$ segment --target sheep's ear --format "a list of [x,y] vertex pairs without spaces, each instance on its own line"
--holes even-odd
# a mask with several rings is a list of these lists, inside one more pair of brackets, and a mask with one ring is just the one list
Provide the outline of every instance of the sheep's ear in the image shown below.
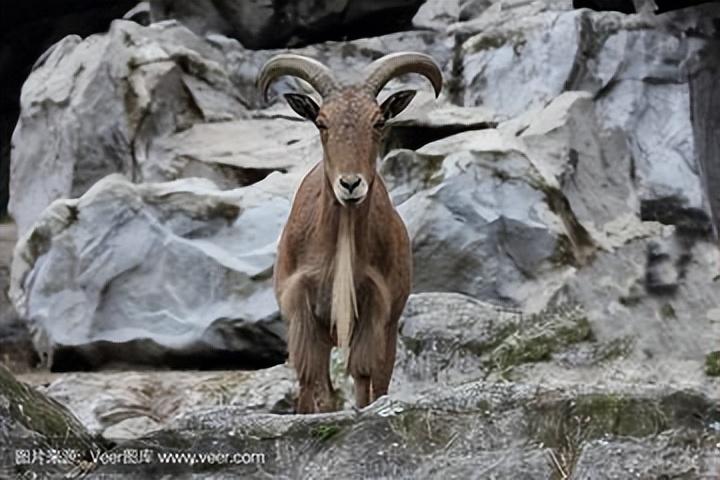
[[385,119],[388,120],[394,117],[403,111],[410,103],[416,94],[416,91],[412,90],[403,90],[392,95],[385,100],[380,107]]
[[316,119],[319,111],[319,107],[313,99],[306,95],[300,94],[291,93],[283,95],[292,109],[298,114],[304,118],[313,121]]

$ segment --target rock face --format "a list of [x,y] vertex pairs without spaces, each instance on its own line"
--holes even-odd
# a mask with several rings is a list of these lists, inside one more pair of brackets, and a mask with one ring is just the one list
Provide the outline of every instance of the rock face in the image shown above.
[[[115,21],[107,35],[90,37],[82,42],[78,37],[67,37],[39,61],[23,89],[21,118],[13,137],[13,148],[10,210],[22,235],[54,199],[80,196],[98,180],[109,173],[122,173],[135,182],[165,181],[192,176],[209,178],[225,189],[251,184],[275,170],[303,170],[322,158],[315,128],[303,122],[287,107],[250,111],[246,106],[263,106],[254,83],[259,67],[277,51],[247,51],[235,41],[216,36],[207,42],[177,23],[167,22],[146,27],[131,22]],[[326,61],[337,72],[354,78],[367,63],[392,51],[415,49],[419,43],[450,72],[452,44],[446,39],[436,43],[433,32],[409,32],[346,43],[331,43],[306,48],[299,52]],[[413,78],[408,82],[394,82],[394,89],[412,86],[428,88],[425,80]],[[284,87],[279,81],[275,92]]]
[[8,4],[4,6],[0,23],[0,102],[0,216],[5,216],[9,197],[10,139],[18,119],[20,108],[18,100],[21,88],[37,58],[52,45],[67,35],[74,34],[85,36],[106,30],[112,19],[119,18],[136,4],[138,0],[76,0],[69,4],[49,4],[42,0],[30,0],[20,3]]
[[720,163],[715,160],[720,154],[720,140],[710,132],[717,131],[720,120],[714,113],[720,103],[720,97],[714,87],[720,79],[720,40],[716,39],[708,44],[699,54],[699,64],[701,68],[691,80],[690,87],[694,138],[701,177],[704,181],[704,185],[712,217],[716,237],[720,237]]
[[374,36],[407,28],[413,16],[423,0],[392,0],[383,2],[336,0],[325,2],[316,2],[305,0],[294,2],[265,2],[261,1],[239,2],[228,0],[205,0],[201,1],[175,0],[151,0],[150,5],[153,20],[177,19],[199,34],[216,33],[235,38],[248,48],[274,48],[342,38],[356,38]]
[[[493,109],[502,117],[514,117],[530,109],[541,107],[564,90],[586,90],[594,95],[601,126],[633,133],[628,137],[634,161],[634,173],[640,197],[648,210],[646,218],[672,224],[675,212],[682,211],[681,216],[697,216],[700,229],[709,227],[706,204],[707,193],[703,191],[696,151],[705,147],[694,140],[690,89],[692,81],[708,64],[702,60],[702,52],[716,44],[716,28],[709,20],[718,14],[717,6],[707,5],[691,12],[685,11],[665,17],[647,15],[625,16],[618,13],[597,14],[586,10],[556,12],[556,7],[537,8],[535,16],[527,17],[510,8],[500,14],[488,13],[455,29],[466,36],[478,31],[463,44],[462,64],[465,105],[482,105]],[[689,28],[698,34],[678,38],[677,32]],[[662,212],[656,212],[657,201],[665,205]]]
[[[26,84],[13,157],[13,211],[20,233],[10,280],[10,297],[31,331],[34,346],[53,370],[144,368],[144,372],[99,372],[25,377],[44,394],[67,405],[88,431],[115,454],[129,448],[158,452],[217,451],[264,452],[266,463],[169,466],[154,462],[140,466],[96,465],[89,478],[117,473],[152,478],[193,473],[199,478],[287,476],[321,478],[604,478],[717,477],[718,409],[720,318],[717,138],[718,7],[710,4],[655,17],[653,2],[635,2],[638,14],[573,9],[571,0],[432,0],[421,5],[408,29],[375,37],[308,44],[326,8],[350,19],[346,3],[311,4],[311,12],[268,40],[263,30],[292,8],[282,2],[150,2],[180,20],[146,26],[118,20],[107,35],[63,40],[40,61]],[[270,285],[276,242],[302,174],[322,156],[317,132],[283,104],[282,92],[312,92],[304,82],[288,78],[274,84],[269,106],[260,99],[254,81],[260,66],[280,49],[252,50],[236,28],[242,25],[260,42],[295,42],[293,51],[325,61],[344,80],[355,79],[365,65],[388,52],[414,49],[432,54],[443,70],[446,85],[440,99],[433,99],[425,79],[408,76],[392,81],[379,99],[400,88],[420,90],[409,109],[388,123],[378,167],[410,234],[414,257],[414,291],[402,316],[391,393],[360,412],[353,409],[353,386],[336,351],[330,360],[338,413],[299,417],[292,414],[297,381],[285,358],[284,330]],[[249,368],[254,371],[153,371],[147,368]],[[0,436],[4,412],[0,371]],[[265,8],[267,17],[239,13]]]
[[422,291],[455,291],[486,299],[496,299],[516,306],[528,300],[521,288],[526,279],[541,277],[543,272],[552,269],[569,245],[561,220],[551,209],[546,201],[545,186],[535,169],[523,152],[523,146],[513,138],[495,130],[465,132],[427,145],[417,151],[418,161],[429,164],[419,168],[426,171],[436,164],[437,170],[430,182],[437,185],[422,190],[400,205],[400,212],[406,222],[412,240],[415,266],[414,280],[416,289]]
[[[186,129],[200,121],[216,121],[246,117],[243,101],[236,93],[219,56],[186,28],[168,24],[145,28],[132,22],[116,21],[106,35],[93,36],[83,42],[78,36],[68,36],[43,56],[23,88],[21,117],[13,137],[14,148],[11,172],[11,199],[9,208],[21,233],[25,233],[45,207],[56,198],[77,197],[105,175],[119,172],[136,181],[153,181],[174,179],[166,169],[160,171],[147,158],[155,143],[163,137]],[[192,160],[173,165],[179,171]],[[41,183],[34,178],[46,178]]]
[[274,176],[258,187],[222,193],[208,180],[190,179],[169,183],[135,185],[118,176],[108,176],[78,200],[55,201],[31,231],[20,240],[13,268],[15,280],[11,295],[20,315],[29,320],[37,349],[55,369],[93,368],[103,364],[170,364],[194,368],[208,367],[216,363],[255,366],[272,364],[284,359],[284,338],[270,284],[275,242],[289,207],[290,188],[285,177]]
[[[311,45],[295,50],[327,63],[344,80],[356,78],[364,65],[388,52],[413,49],[429,52],[443,68],[447,90],[436,103],[422,78],[407,77],[390,83],[388,91],[412,87],[421,90],[412,107],[391,122],[381,149],[385,157],[380,168],[412,236],[415,264],[415,290],[458,292],[527,312],[539,312],[564,292],[586,307],[601,308],[590,295],[582,293],[576,278],[592,278],[605,256],[622,258],[637,271],[636,282],[649,296],[679,288],[688,278],[711,282],[710,269],[690,276],[686,262],[697,254],[714,262],[709,245],[715,176],[712,137],[698,133],[712,127],[703,114],[715,66],[709,53],[714,44],[711,7],[661,18],[572,10],[570,2],[467,2],[424,5],[415,18],[420,29],[364,39]],[[199,320],[193,308],[178,310],[195,329],[182,348],[160,339],[164,328],[145,336],[146,320],[124,342],[148,338],[162,346],[147,355],[155,360],[165,348],[194,352],[188,345],[208,345],[204,331],[220,319],[271,318],[277,311],[268,285],[274,244],[298,178],[322,155],[314,127],[298,119],[279,99],[287,89],[308,90],[302,82],[290,79],[275,84],[269,109],[260,101],[254,82],[259,66],[278,50],[247,50],[237,41],[214,33],[203,39],[175,21],[146,27],[118,20],[107,35],[66,39],[45,56],[26,83],[22,118],[15,135],[13,212],[23,235],[44,240],[45,248],[27,240],[21,245],[13,289],[18,307],[33,325],[36,344],[43,353],[53,353],[54,368],[77,361],[58,362],[67,345],[83,346],[82,365],[89,368],[118,361],[113,354],[103,361],[108,339],[119,340],[114,330],[123,317],[105,305],[107,293],[121,305],[140,294],[144,299],[133,312],[139,318],[153,318],[158,302],[178,303],[170,298],[157,297],[129,285],[147,285],[147,278],[116,286],[128,263],[147,264],[136,251],[107,255],[107,275],[87,275],[96,279],[81,308],[55,289],[58,274],[74,264],[83,271],[96,253],[63,249],[54,235],[68,236],[66,242],[84,245],[93,232],[112,231],[135,237],[135,226],[121,215],[103,216],[107,208],[97,190],[80,204],[95,212],[79,230],[66,202],[40,214],[54,199],[82,195],[102,176],[119,171],[138,184],[204,176],[227,193],[208,187],[177,198],[247,198],[270,218],[275,230],[262,230],[264,278],[234,263],[242,250],[259,248],[249,233],[218,229],[222,212],[194,218],[211,236],[222,233],[220,252],[199,249],[203,276],[220,264],[234,272],[238,267],[263,293],[222,284],[211,302],[229,295],[242,305],[261,305],[259,314],[221,312]],[[57,301],[76,312],[87,331],[74,330],[70,342],[45,308]],[[177,233],[143,198],[185,186],[138,186],[139,209]],[[160,263],[148,269],[161,282],[176,286],[175,270]],[[694,15],[703,15],[696,35],[676,40],[672,33],[692,26]],[[131,188],[112,181],[101,188],[123,191],[109,203],[124,203]],[[55,125],[52,142],[36,140],[44,125]],[[144,223],[149,246],[163,237]],[[265,193],[282,197],[286,210],[277,209]],[[177,287],[191,297],[195,280]],[[56,225],[59,211],[63,226],[51,231],[42,225]],[[712,308],[693,303],[687,312],[701,307],[703,316]],[[592,312],[593,319],[601,323],[608,312]],[[254,216],[245,231],[260,225]],[[570,55],[564,45],[579,45]],[[237,248],[227,246],[236,234]],[[662,223],[677,229],[663,231]]]

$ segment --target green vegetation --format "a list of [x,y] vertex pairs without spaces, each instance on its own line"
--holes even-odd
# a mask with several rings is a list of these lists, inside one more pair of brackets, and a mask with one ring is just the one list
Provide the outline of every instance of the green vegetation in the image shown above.
[[632,351],[635,342],[632,337],[619,337],[603,343],[598,344],[593,353],[593,359],[595,363],[600,363],[620,358],[627,357]]
[[544,312],[530,317],[527,321],[517,324],[515,330],[497,346],[490,356],[490,366],[503,371],[507,371],[513,367],[524,363],[544,361],[549,360],[554,353],[569,345],[593,339],[589,321],[578,307],[565,307],[563,308]]
[[720,351],[714,351],[706,355],[705,360],[705,372],[707,376],[716,377],[720,376]]
[[340,426],[336,424],[330,424],[326,425],[317,425],[312,427],[310,431],[310,435],[315,438],[322,441],[326,441],[338,434],[341,430]]
[[660,313],[663,318],[667,320],[670,320],[677,319],[676,313],[674,309],[670,303],[664,303],[660,309]]

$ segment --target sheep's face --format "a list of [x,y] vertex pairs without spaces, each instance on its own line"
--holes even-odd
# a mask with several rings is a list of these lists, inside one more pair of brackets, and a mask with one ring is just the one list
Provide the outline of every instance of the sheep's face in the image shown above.
[[295,94],[286,95],[292,108],[306,118],[312,119],[319,131],[324,153],[324,172],[338,202],[345,207],[360,205],[365,199],[376,175],[376,164],[379,146],[386,120],[394,116],[407,106],[414,95],[414,91],[399,92],[389,97],[381,106],[366,89],[350,87],[340,91],[328,98],[320,108],[307,96]]

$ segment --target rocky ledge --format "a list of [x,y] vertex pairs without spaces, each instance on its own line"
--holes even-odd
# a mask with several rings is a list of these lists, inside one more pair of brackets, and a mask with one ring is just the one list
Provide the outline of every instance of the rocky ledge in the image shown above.
[[[694,479],[719,473],[720,411],[715,399],[719,384],[701,362],[642,362],[633,356],[631,343],[598,341],[581,307],[567,306],[529,315],[455,294],[414,294],[402,321],[398,356],[390,395],[359,411],[352,407],[350,382],[344,375],[339,356],[333,358],[333,378],[338,391],[338,412],[303,416],[291,414],[296,385],[293,371],[284,365],[254,371],[212,372],[165,372],[151,371],[24,375],[21,379],[35,387],[24,386],[4,371],[0,385],[0,426],[6,445],[74,446],[87,453],[71,465],[54,466],[62,471],[100,478],[113,473],[147,478],[178,474],[181,478],[265,478],[269,475],[285,478],[439,478],[656,478],[664,474]],[[258,454],[238,463],[166,464],[168,454],[192,453]],[[106,459],[143,451],[146,458],[138,465],[95,462],[90,452],[107,452]],[[6,463],[7,472],[18,473],[38,466]]]

